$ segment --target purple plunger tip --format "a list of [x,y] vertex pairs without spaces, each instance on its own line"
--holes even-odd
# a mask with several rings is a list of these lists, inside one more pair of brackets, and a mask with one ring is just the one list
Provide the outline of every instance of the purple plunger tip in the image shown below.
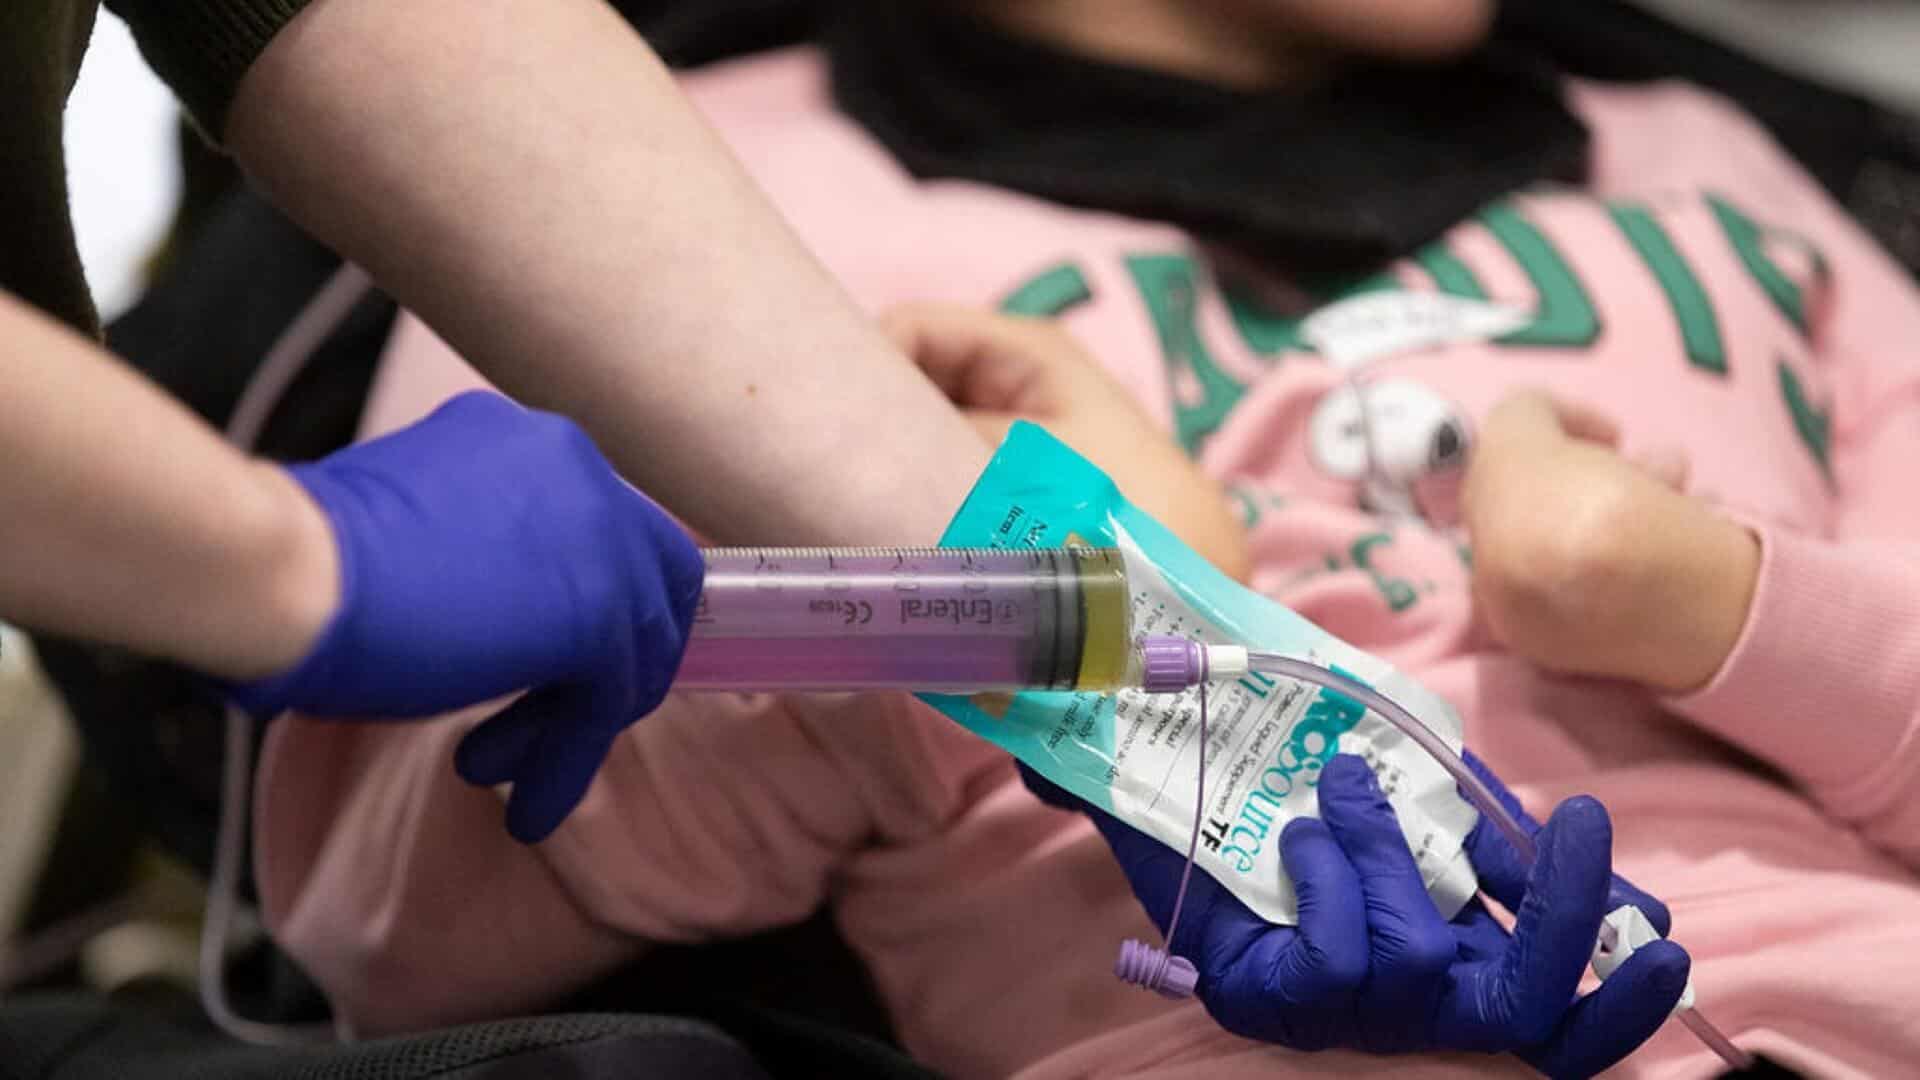
[[1202,680],[1205,655],[1198,645],[1183,637],[1155,635],[1142,640],[1143,688],[1147,693],[1168,693],[1180,691]]
[[1196,967],[1185,958],[1171,955],[1135,939],[1127,939],[1122,945],[1115,964],[1115,974],[1121,981],[1150,990],[1172,1000],[1182,1000],[1192,996],[1198,981]]

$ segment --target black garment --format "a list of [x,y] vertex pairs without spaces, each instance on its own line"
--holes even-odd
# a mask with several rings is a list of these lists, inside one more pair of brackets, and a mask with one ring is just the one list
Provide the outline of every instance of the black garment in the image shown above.
[[[1188,81],[1116,70],[1007,40],[981,47],[990,32],[962,23],[958,41],[936,43],[948,62],[1043,75],[1069,69],[1095,80],[1076,85],[1064,101],[1032,94],[1019,78],[955,80],[935,68],[933,86],[920,81],[922,55],[861,57],[850,50],[857,41],[914,43],[931,26],[955,23],[923,2],[867,0],[621,0],[620,5],[672,63],[688,66],[825,35],[836,56],[842,101],[916,173],[985,181],[1091,208],[1151,214],[1198,232],[1238,232],[1258,225],[1257,205],[1280,197],[1254,184],[1223,192],[1216,181],[1193,191],[1191,176],[1221,161],[1191,154],[1204,133],[1184,129],[1197,117],[1209,124],[1232,124],[1205,104],[1212,94]],[[1920,119],[1784,72],[1620,0],[1506,0],[1480,77],[1536,82],[1542,69],[1614,83],[1682,78],[1727,96],[1751,114],[1898,259],[1920,276]],[[1416,226],[1460,184],[1429,196],[1415,167],[1442,168],[1448,155],[1420,162],[1423,142],[1451,137],[1445,128],[1389,132],[1390,146],[1366,145],[1378,128],[1357,127],[1353,146],[1338,146],[1349,169],[1366,152],[1380,155],[1368,170],[1398,170],[1422,207],[1403,207],[1390,175],[1347,190],[1312,174],[1290,182],[1325,187],[1344,215],[1368,220],[1357,234],[1390,235],[1394,224]],[[1167,131],[1111,115],[1140,101],[1156,83],[1173,95],[1147,101],[1147,117],[1165,113]],[[1428,111],[1468,100],[1444,84],[1439,98],[1414,100],[1406,118],[1425,122]],[[1050,118],[1105,125],[1096,137],[1076,141],[1048,128]],[[1392,98],[1410,89],[1388,83],[1372,94],[1373,122],[1393,119]],[[1142,161],[1165,163],[1169,175],[1110,170]],[[1320,142],[1268,151],[1303,158],[1322,153]],[[1115,91],[1112,110],[1092,95]]]
[[837,100],[916,175],[978,180],[1073,205],[1160,219],[1305,275],[1365,271],[1417,248],[1494,198],[1542,179],[1578,180],[1585,135],[1553,89],[1558,74],[1625,83],[1680,77],[1722,94],[1746,109],[1897,258],[1920,276],[1920,119],[1785,73],[1618,0],[1508,0],[1489,46],[1457,64],[1424,69],[1370,65],[1306,97],[1237,93],[1179,77],[1102,63],[1010,36],[966,17],[891,0],[840,0],[824,23]]
[[667,64],[678,69],[687,69],[722,60],[794,44],[813,38],[827,8],[826,0],[613,0],[613,5],[638,30]]
[[1564,104],[1555,72],[1536,58],[1497,44],[1443,67],[1370,66],[1353,69],[1312,94],[1241,92],[1163,73],[1097,61],[1009,35],[968,16],[895,0],[849,0],[836,8],[825,33],[836,100],[917,176],[975,179],[1063,203],[1174,222],[1206,239],[1314,276],[1364,272],[1419,247],[1504,194],[1544,180],[1576,181],[1586,172],[1586,129]]

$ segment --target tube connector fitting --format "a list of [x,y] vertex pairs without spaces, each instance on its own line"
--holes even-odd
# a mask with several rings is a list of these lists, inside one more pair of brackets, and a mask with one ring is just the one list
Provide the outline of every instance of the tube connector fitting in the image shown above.
[[[1597,942],[1591,957],[1591,965],[1595,975],[1604,982],[1641,947],[1661,939],[1661,935],[1639,908],[1631,905],[1621,905],[1608,914],[1602,922]],[[1677,1015],[1693,1008],[1696,999],[1690,978],[1672,1012]]]
[[1205,678],[1206,658],[1201,646],[1185,638],[1166,634],[1146,637],[1141,644],[1142,670],[1142,686],[1149,694],[1175,693],[1197,684]]
[[1245,647],[1234,645],[1209,645],[1204,647],[1206,652],[1205,677],[1212,680],[1223,680],[1236,679],[1247,674],[1250,670],[1249,652]]
[[1237,678],[1249,672],[1249,653],[1244,647],[1229,645],[1205,645],[1179,636],[1156,635],[1144,638],[1141,643],[1142,685],[1148,693],[1174,693],[1205,681]]

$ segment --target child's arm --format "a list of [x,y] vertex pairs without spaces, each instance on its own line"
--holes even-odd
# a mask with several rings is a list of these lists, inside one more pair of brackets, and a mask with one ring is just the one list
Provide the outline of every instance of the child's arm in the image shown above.
[[1495,633],[1515,652],[1556,671],[1639,681],[1670,695],[1668,706],[1785,772],[1829,812],[1911,865],[1920,865],[1920,302],[1906,278],[1834,211],[1821,235],[1833,260],[1833,295],[1813,338],[1836,379],[1830,451],[1838,507],[1829,536],[1800,535],[1770,526],[1742,527],[1583,436],[1594,434],[1538,398],[1507,403],[1491,417],[1468,480],[1466,517],[1475,542],[1475,596]]
[[1226,574],[1244,582],[1252,572],[1245,528],[1231,511],[1224,489],[1180,450],[1113,378],[1064,331],[1052,323],[945,305],[907,305],[884,314],[881,325],[989,441],[997,444],[1015,419],[1026,419],[1044,426],[1112,477],[1131,501],[1157,519]]
[[1749,530],[1680,491],[1680,478],[1623,458],[1614,449],[1618,434],[1611,421],[1572,403],[1525,391],[1510,396],[1488,412],[1462,494],[1465,520],[1473,545],[1473,588],[1479,612],[1500,644],[1544,669],[1570,674],[1628,679],[1674,694],[1700,688],[1724,664],[1746,622],[1761,562],[1759,541]]
[[1820,207],[1835,219],[1821,234],[1833,259],[1834,287],[1826,321],[1815,328],[1815,343],[1836,374],[1829,449],[1838,507],[1829,538],[1760,528],[1761,558],[1743,635],[1705,688],[1671,703],[1678,711],[1765,757],[1801,782],[1826,809],[1911,865],[1920,865],[1920,299],[1910,279],[1824,199]]
[[[546,846],[522,845],[498,826],[504,802],[493,792],[464,783],[449,764],[455,747],[475,716],[465,720],[409,725],[332,723],[288,717],[273,724],[263,749],[254,802],[254,876],[266,925],[275,939],[324,990],[335,1012],[364,1038],[533,1011],[617,968],[645,949],[643,940],[594,918],[570,897],[543,857]],[[585,823],[585,806],[573,813],[573,823]]]
[[532,847],[510,840],[498,825],[504,803],[494,792],[469,786],[453,775],[449,758],[473,717],[405,727],[283,720],[271,733],[259,782],[256,872],[268,926],[365,1036],[429,1028],[550,1006],[658,944],[736,936],[801,920],[823,903],[836,871],[857,851],[905,843],[940,829],[981,787],[982,770],[1005,769],[1003,754],[904,695],[780,697],[765,695],[675,695],[618,739],[584,802],[547,842]]

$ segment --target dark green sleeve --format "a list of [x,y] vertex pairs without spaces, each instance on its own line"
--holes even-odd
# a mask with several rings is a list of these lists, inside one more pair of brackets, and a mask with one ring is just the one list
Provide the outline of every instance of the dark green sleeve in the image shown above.
[[106,0],[106,5],[129,24],[149,65],[172,87],[202,131],[217,142],[223,137],[227,115],[240,79],[278,31],[307,5],[310,0]]

